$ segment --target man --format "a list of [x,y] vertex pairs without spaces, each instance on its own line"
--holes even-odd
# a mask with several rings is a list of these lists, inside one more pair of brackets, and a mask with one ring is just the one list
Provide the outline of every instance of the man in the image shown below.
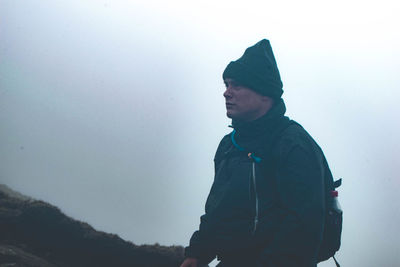
[[218,266],[228,267],[241,266],[299,267],[315,267],[323,233],[325,213],[325,192],[324,177],[331,173],[320,148],[306,131],[298,124],[284,116],[286,109],[282,97],[282,84],[276,62],[269,41],[264,39],[246,50],[242,57],[228,64],[223,74],[226,90],[223,95],[226,101],[227,116],[232,119],[233,131],[221,140],[214,159],[215,165],[215,178],[205,206],[205,213],[201,218],[199,230],[194,233],[185,252],[186,259],[180,267],[194,267],[206,265],[216,257],[221,261]]

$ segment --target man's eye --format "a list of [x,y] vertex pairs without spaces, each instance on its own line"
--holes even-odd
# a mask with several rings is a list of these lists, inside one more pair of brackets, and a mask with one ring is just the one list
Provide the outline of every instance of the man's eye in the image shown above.
[[228,88],[229,87],[235,90],[237,90],[241,88],[241,86],[238,82],[232,81],[228,82],[224,82],[225,88]]
[[234,90],[238,90],[242,89],[242,86],[239,84],[235,84],[233,85],[232,83],[232,87]]
[[231,86],[236,89],[239,89],[243,86],[238,82],[235,81],[231,83]]

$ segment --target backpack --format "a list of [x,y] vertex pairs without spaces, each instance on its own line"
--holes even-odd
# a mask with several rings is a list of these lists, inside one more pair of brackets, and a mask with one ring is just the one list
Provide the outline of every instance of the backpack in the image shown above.
[[[324,179],[325,189],[325,221],[322,240],[317,257],[317,263],[327,260],[332,256],[337,267],[341,267],[334,256],[339,249],[341,244],[341,237],[343,218],[343,212],[338,201],[338,191],[335,190],[342,184],[342,179],[334,180],[330,170],[325,175]],[[302,127],[300,124],[292,120],[286,119],[280,124],[274,132],[267,146],[262,149],[270,149],[268,151],[272,150],[283,132],[291,125],[296,124]],[[243,149],[235,142],[234,136],[235,132],[234,130],[231,135],[231,140],[234,146],[239,149]],[[255,162],[257,163],[261,162],[261,158],[255,156],[254,153],[249,153]],[[327,170],[329,170],[325,157],[323,157]],[[266,157],[267,161],[270,157]]]
[[[317,259],[317,263],[327,260],[332,257],[334,260],[337,267],[341,267],[334,256],[339,249],[341,244],[341,236],[343,220],[343,212],[338,201],[338,191],[335,189],[342,185],[342,178],[335,181],[330,171],[325,157],[323,157],[324,163],[329,171],[326,173],[324,178],[325,180],[324,185],[325,183],[325,221],[322,241],[318,252]],[[296,124],[302,127],[301,125],[291,119],[286,122],[282,124],[284,125],[280,127],[277,132],[271,140],[273,146],[282,133],[286,129],[291,125]]]

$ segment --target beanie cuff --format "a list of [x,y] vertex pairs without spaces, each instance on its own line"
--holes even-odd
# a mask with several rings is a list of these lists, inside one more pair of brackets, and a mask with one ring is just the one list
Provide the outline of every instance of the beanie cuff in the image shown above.
[[261,77],[252,72],[244,65],[237,61],[231,61],[223,72],[223,79],[230,78],[234,79],[238,83],[251,89],[262,95],[271,97],[275,99],[278,99],[283,95],[282,84],[281,82],[274,83],[265,77]]

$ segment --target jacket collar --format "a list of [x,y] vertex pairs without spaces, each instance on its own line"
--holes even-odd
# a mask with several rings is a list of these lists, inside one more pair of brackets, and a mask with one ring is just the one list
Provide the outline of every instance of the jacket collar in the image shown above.
[[239,136],[246,137],[253,137],[271,131],[278,122],[283,118],[286,111],[286,107],[283,99],[280,99],[265,115],[253,121],[248,122],[244,122],[232,120],[232,126],[236,131]]

